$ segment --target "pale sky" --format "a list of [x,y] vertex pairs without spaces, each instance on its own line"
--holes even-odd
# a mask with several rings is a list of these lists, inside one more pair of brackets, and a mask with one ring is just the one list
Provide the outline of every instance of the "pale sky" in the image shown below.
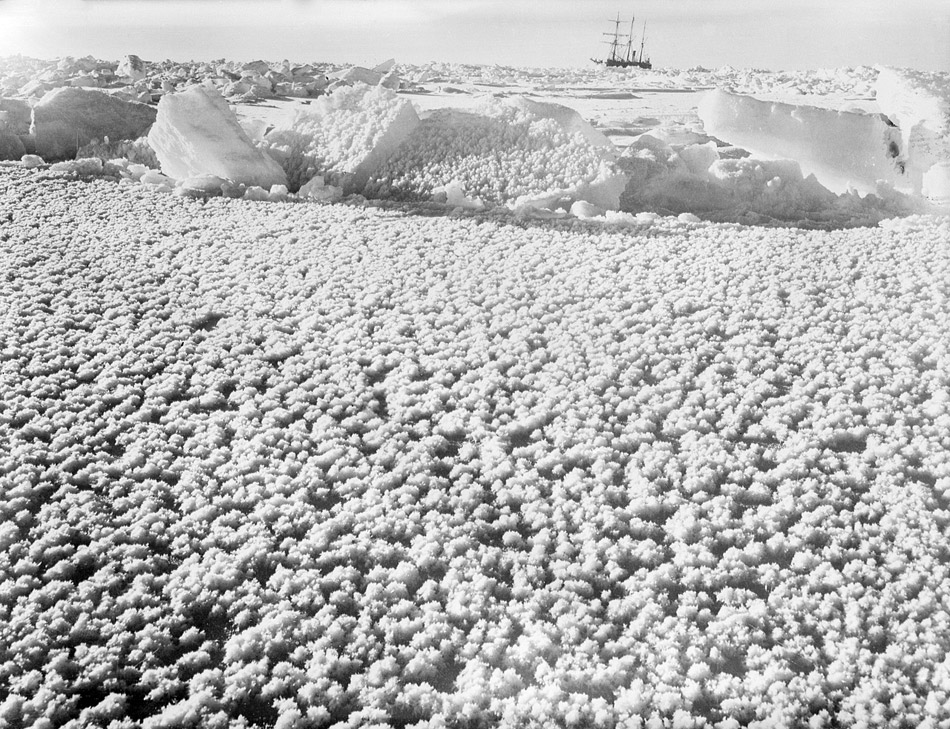
[[149,60],[263,59],[374,65],[389,58],[413,64],[439,61],[545,67],[592,67],[590,58],[603,56],[602,34],[619,11],[626,23],[635,11],[638,43],[643,20],[647,23],[646,50],[656,67],[733,66],[776,70],[881,64],[950,71],[950,0],[687,0],[343,0],[0,0],[0,56],[19,53],[42,58],[91,55],[112,61],[132,52]]

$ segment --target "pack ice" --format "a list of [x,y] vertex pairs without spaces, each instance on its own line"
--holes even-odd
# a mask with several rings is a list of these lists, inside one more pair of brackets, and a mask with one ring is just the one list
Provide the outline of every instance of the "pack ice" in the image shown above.
[[859,112],[837,111],[808,106],[765,101],[720,90],[705,93],[697,108],[706,132],[720,139],[744,148],[765,159],[793,159],[799,163],[805,175],[813,174],[827,188],[840,194],[853,189],[862,193],[875,193],[882,181],[900,190],[909,187],[901,152],[901,132],[882,115]]
[[328,183],[342,187],[345,192],[361,192],[372,174],[393,154],[419,124],[419,118],[411,102],[399,98],[392,89],[358,83],[350,87],[339,87],[331,94],[316,100],[309,111],[299,112],[289,127],[277,128],[268,133],[264,140],[265,149],[285,169],[291,190],[297,190],[318,175],[322,175]]
[[913,192],[927,197],[940,204],[950,205],[950,75],[904,69],[881,68],[876,84],[876,99],[881,110],[899,127],[906,172]]
[[165,94],[159,104],[157,118],[148,135],[148,141],[161,164],[162,172],[177,180],[213,175],[237,183],[265,188],[286,184],[286,174],[275,161],[255,147],[222,96],[212,86],[196,85],[182,92]]

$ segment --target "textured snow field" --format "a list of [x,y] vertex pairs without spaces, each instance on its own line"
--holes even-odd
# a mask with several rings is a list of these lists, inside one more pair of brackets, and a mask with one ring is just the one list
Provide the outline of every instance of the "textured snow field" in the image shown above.
[[406,209],[189,200],[7,167],[0,172],[0,486],[0,727],[385,727],[950,726],[950,353],[950,224],[947,218],[910,218],[867,229],[815,232],[679,222],[675,217],[627,227],[478,216],[432,217]]

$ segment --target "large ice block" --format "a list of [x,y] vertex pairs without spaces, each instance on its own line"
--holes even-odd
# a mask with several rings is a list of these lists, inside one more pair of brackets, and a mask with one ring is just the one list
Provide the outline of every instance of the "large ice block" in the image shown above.
[[74,157],[80,147],[95,140],[101,140],[105,137],[114,142],[126,139],[135,139],[146,134],[156,118],[156,109],[144,104],[120,99],[98,90],[70,87],[62,87],[48,93],[33,107],[33,126],[36,153],[48,161]]
[[862,193],[873,193],[879,189],[879,181],[900,189],[909,189],[909,180],[904,170],[905,163],[900,130],[880,114],[831,110],[808,106],[764,101],[719,90],[706,93],[699,103],[698,112],[706,131],[719,139],[744,148],[763,158],[796,160],[806,175],[813,174],[826,187],[840,194],[852,189]]
[[165,94],[159,104],[157,120],[148,134],[148,141],[160,161],[162,171],[170,177],[180,180],[206,175],[214,175],[238,183],[269,188],[273,185],[286,184],[286,174],[275,161],[254,146],[222,96],[212,86],[196,85],[182,92]]

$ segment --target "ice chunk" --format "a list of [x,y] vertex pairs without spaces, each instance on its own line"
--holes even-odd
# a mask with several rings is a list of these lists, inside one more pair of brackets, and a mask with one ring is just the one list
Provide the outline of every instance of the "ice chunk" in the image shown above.
[[900,190],[908,185],[902,168],[900,131],[880,115],[855,112],[841,112],[813,107],[763,101],[717,90],[706,93],[697,110],[707,132],[722,140],[745,148],[761,157],[776,159],[786,158],[797,160],[806,175],[813,173],[825,187],[840,193],[853,189],[863,193],[874,193],[882,181]]
[[455,208],[460,207],[464,209],[481,210],[485,207],[482,199],[468,197],[465,193],[462,183],[457,180],[454,180],[445,185],[437,187],[433,190],[433,198],[437,201],[444,201],[447,206]]
[[191,197],[209,197],[222,195],[223,186],[227,184],[228,181],[216,175],[200,175],[182,180],[177,187],[176,192],[184,196]]
[[365,84],[373,86],[378,85],[383,78],[384,74],[378,71],[357,66],[353,66],[331,75],[337,82],[348,85],[360,84]]
[[900,128],[901,146],[908,176],[913,190],[943,204],[950,204],[950,74],[887,68],[881,68],[876,84],[876,97],[879,108]]
[[298,192],[298,196],[307,199],[332,202],[338,200],[342,197],[343,193],[342,189],[338,187],[330,185],[326,185],[322,175],[317,175],[304,185]]
[[346,193],[362,192],[369,178],[395,151],[420,123],[412,102],[399,98],[392,90],[359,84],[352,87],[339,88],[330,95],[319,99],[306,111],[299,112],[289,128],[276,128],[265,136],[266,149],[286,170],[291,190],[296,190],[318,174],[324,175],[329,184],[342,187]]
[[64,172],[87,176],[96,175],[103,172],[103,161],[99,158],[81,158],[79,159],[63,161],[52,164],[49,168],[51,172]]
[[390,58],[374,67],[372,70],[377,73],[385,75],[392,71],[396,64],[395,59]]
[[585,220],[604,216],[606,212],[604,209],[583,200],[578,200],[571,205],[570,214],[580,219]]
[[33,125],[36,153],[48,160],[69,158],[75,156],[79,148],[95,140],[101,140],[106,137],[111,141],[135,139],[145,134],[156,119],[156,109],[144,104],[121,100],[99,90],[68,87],[63,87],[47,93],[33,108]]
[[119,64],[115,74],[119,77],[129,79],[134,82],[144,79],[146,76],[146,66],[144,61],[136,55],[130,54]]
[[401,78],[395,70],[393,70],[388,73],[380,80],[379,85],[393,90],[399,90],[401,83]]
[[213,175],[239,183],[269,188],[273,185],[286,183],[285,173],[276,162],[254,146],[224,99],[213,87],[201,85],[192,87],[182,92],[165,95],[159,104],[157,119],[148,136],[149,144],[154,150],[166,175],[178,180],[207,175]]

